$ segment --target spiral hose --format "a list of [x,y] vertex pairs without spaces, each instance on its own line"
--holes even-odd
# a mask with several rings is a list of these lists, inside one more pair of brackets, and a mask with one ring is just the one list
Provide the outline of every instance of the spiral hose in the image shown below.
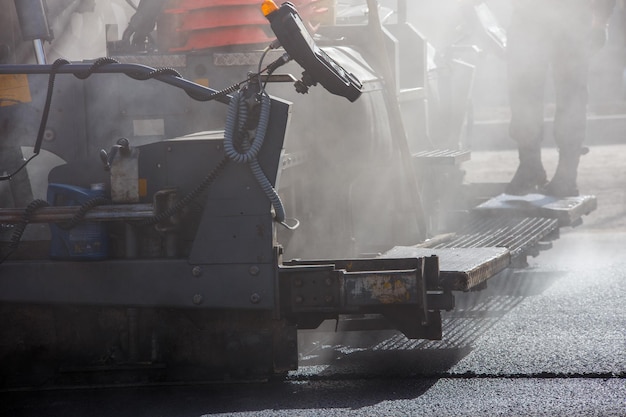
[[239,150],[235,143],[235,139],[245,128],[248,118],[248,109],[244,93],[240,91],[233,94],[228,109],[225,126],[224,150],[228,158],[237,163],[247,163],[257,182],[270,201],[275,213],[275,220],[291,230],[298,226],[289,226],[286,222],[286,216],[284,206],[278,194],[258,163],[257,156],[263,144],[269,123],[271,103],[270,97],[264,91],[260,94],[261,106],[258,124],[252,141],[246,138],[241,138]]

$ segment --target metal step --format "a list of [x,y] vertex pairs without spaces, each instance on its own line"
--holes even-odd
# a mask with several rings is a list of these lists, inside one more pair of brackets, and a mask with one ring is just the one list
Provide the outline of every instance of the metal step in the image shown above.
[[528,218],[509,216],[486,217],[475,214],[458,233],[449,235],[444,239],[435,239],[416,246],[397,246],[382,255],[387,258],[421,257],[435,255],[439,257],[441,283],[444,288],[459,291],[467,291],[477,287],[510,265],[515,258],[524,256],[531,252],[540,241],[544,240],[558,229],[557,219],[541,218]]
[[476,207],[473,211],[485,217],[490,216],[500,216],[504,215],[509,216],[540,217],[544,218],[557,219],[560,227],[569,226],[574,226],[581,223],[583,216],[588,214],[597,208],[597,200],[595,196],[587,195],[561,198],[537,194],[530,194],[522,196],[517,196],[506,194],[501,194],[483,203]]
[[476,287],[513,263],[521,265],[526,264],[526,255],[536,255],[542,243],[558,235],[559,227],[576,225],[582,222],[582,216],[588,214],[597,208],[596,196],[581,196],[561,198],[536,194],[521,196],[501,194],[481,204],[471,211],[458,232],[411,247],[398,246],[385,253],[382,257],[391,258],[424,257],[436,254],[439,258],[441,283],[448,289],[466,291]]
[[515,216],[485,216],[481,214],[475,215],[450,239],[432,246],[434,248],[469,248],[492,247],[505,247],[510,251],[512,258],[521,255],[556,231],[559,227],[558,220],[549,218],[537,217],[530,218]]
[[427,257],[435,255],[439,257],[440,282],[443,289],[455,291],[467,291],[481,284],[510,265],[511,259],[509,250],[504,247],[444,248],[432,248],[397,246],[381,256],[385,258],[398,258]]
[[445,149],[441,150],[422,151],[412,154],[413,159],[423,165],[452,166],[456,166],[463,162],[467,161],[471,159],[471,155],[470,151],[464,150],[454,150]]

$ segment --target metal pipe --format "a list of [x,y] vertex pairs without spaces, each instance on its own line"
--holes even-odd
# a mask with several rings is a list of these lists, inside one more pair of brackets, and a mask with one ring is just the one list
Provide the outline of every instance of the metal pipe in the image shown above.
[[[56,74],[63,74],[84,75],[90,72],[96,74],[124,74],[131,77],[146,76],[173,86],[180,88],[196,97],[205,99],[219,92],[195,83],[186,79],[169,74],[155,74],[156,69],[145,65],[135,64],[110,63],[105,65],[95,66],[91,63],[70,63],[53,68],[52,65],[30,65],[26,64],[16,65],[0,65],[0,74],[50,74],[53,72]],[[225,104],[230,102],[231,95],[221,95],[215,98],[215,100]]]
[[40,39],[34,39],[33,42],[34,49],[36,60],[39,65],[44,65],[47,63],[44,49],[43,45],[43,41]]
[[[93,208],[87,212],[84,218],[87,221],[128,221],[145,219],[154,216],[154,212],[152,204],[134,204],[130,205],[110,205],[98,206]],[[70,221],[79,210],[81,206],[51,206],[39,208],[29,219],[29,223],[44,223]],[[0,210],[0,224],[16,224],[22,222],[25,208],[6,208]]]

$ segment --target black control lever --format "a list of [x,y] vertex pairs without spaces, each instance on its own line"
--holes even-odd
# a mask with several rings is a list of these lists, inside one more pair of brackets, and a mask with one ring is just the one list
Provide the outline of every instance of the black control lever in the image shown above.
[[104,149],[101,149],[99,153],[100,158],[104,165],[106,171],[110,170],[113,161],[119,152],[120,155],[126,156],[130,154],[130,143],[127,138],[121,137],[123,138],[118,139],[116,144],[112,147],[110,152],[108,152]]
[[266,0],[262,8],[271,25],[272,29],[278,40],[289,56],[304,68],[303,80],[296,85],[298,92],[306,93],[309,86],[316,85],[318,82],[331,93],[344,97],[353,102],[361,96],[362,83],[352,74],[347,71],[338,63],[330,57],[320,48],[316,44],[313,38],[306,28],[293,4],[286,2],[278,7],[270,0]]

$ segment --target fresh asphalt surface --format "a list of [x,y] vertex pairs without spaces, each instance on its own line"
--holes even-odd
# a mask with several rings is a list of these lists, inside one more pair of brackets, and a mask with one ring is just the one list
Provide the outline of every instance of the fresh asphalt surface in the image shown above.
[[[394,332],[371,334],[302,334],[300,370],[292,373],[284,380],[259,383],[166,387],[6,393],[0,395],[0,416],[131,416],[198,417],[206,415],[265,416],[411,416],[626,416],[626,192],[626,171],[621,164],[626,154],[626,145],[596,146],[581,164],[581,192],[598,195],[598,209],[585,218],[582,227],[562,229],[552,248],[529,260],[529,267],[521,270],[508,270],[491,280],[486,291],[457,295],[457,309],[444,315],[444,337],[441,342],[411,341]],[[512,152],[478,152],[467,166],[469,181],[481,181],[483,173],[493,180],[506,179],[514,167]],[[546,167],[550,171],[555,157],[548,151]],[[474,168],[490,166],[490,173]]]

